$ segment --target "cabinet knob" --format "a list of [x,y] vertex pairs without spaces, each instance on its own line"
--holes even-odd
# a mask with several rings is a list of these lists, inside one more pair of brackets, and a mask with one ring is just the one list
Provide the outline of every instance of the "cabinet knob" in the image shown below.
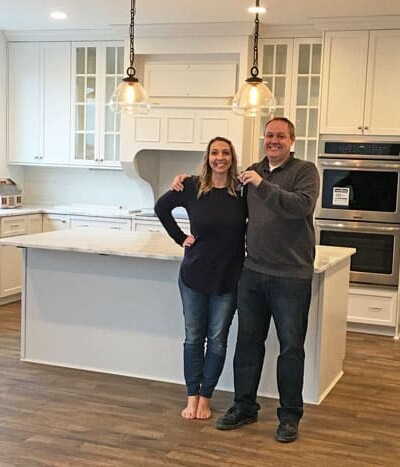
[[357,128],[358,130],[362,130],[364,128],[362,126],[358,126]]
[[370,127],[366,126],[365,125],[364,130],[368,130],[369,128]]

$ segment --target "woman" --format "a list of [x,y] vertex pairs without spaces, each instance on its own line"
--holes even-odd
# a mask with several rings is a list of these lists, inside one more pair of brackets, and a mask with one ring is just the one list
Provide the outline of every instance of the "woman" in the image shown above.
[[[228,333],[236,308],[236,288],[244,257],[244,240],[246,221],[246,203],[238,189],[237,168],[237,157],[231,141],[222,137],[216,137],[209,142],[200,167],[200,175],[185,178],[183,191],[168,191],[156,202],[155,211],[169,235],[185,249],[178,282],[182,301],[185,326],[184,359],[184,373],[187,390],[187,406],[180,412],[184,419],[207,419],[211,417],[210,400],[224,365]],[[182,231],[170,212],[177,206],[185,207],[190,221],[191,234],[187,235]]]

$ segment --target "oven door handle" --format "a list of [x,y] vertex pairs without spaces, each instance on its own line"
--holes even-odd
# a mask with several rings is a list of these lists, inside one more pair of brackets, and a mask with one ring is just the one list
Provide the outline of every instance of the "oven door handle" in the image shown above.
[[374,169],[389,169],[396,170],[400,169],[400,164],[396,163],[391,163],[379,161],[377,162],[361,160],[349,160],[325,159],[319,159],[318,164],[323,167],[357,168]]
[[364,232],[386,232],[391,233],[400,232],[400,227],[379,226],[371,226],[365,227],[361,229],[359,226],[355,227],[350,226],[339,221],[338,223],[333,223],[317,221],[316,226],[321,229],[344,230],[358,231],[362,230]]

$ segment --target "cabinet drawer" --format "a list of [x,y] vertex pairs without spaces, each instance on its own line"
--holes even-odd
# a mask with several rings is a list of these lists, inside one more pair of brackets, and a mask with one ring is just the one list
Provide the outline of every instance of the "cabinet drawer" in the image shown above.
[[71,217],[70,222],[70,228],[74,229],[79,228],[95,228],[100,229],[123,230],[131,230],[131,219],[122,219],[102,218],[80,217]]
[[397,300],[397,293],[391,291],[359,289],[350,289],[348,303],[348,321],[358,323],[390,326],[395,325]]
[[[154,221],[150,221],[152,222],[134,222],[134,231],[141,232],[157,232],[166,233],[165,229],[164,228],[160,222]],[[189,223],[186,223],[178,222],[178,224],[183,231],[188,234],[190,233],[190,227]]]
[[7,237],[28,234],[27,225],[27,220],[26,216],[9,216],[1,218],[0,225],[0,237]]

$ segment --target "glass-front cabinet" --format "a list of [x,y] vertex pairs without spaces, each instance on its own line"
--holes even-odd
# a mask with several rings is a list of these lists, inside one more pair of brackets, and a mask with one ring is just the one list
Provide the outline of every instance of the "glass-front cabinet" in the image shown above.
[[[318,122],[322,45],[322,38],[303,38],[299,39],[265,39],[261,41],[261,76],[273,93],[276,101],[276,108],[273,116],[289,118],[296,125],[296,140],[294,149],[297,157],[315,162],[317,154]],[[259,142],[258,147],[254,150],[259,153],[253,155],[254,161],[263,156],[262,144],[264,128],[267,118],[261,118],[257,125]]]
[[109,42],[101,43],[74,43],[72,60],[74,75],[72,98],[73,119],[72,124],[73,131],[72,133],[73,163],[86,165],[107,166],[118,165],[120,149],[120,115],[110,111],[109,103],[112,93],[124,76],[124,50],[123,43]]

